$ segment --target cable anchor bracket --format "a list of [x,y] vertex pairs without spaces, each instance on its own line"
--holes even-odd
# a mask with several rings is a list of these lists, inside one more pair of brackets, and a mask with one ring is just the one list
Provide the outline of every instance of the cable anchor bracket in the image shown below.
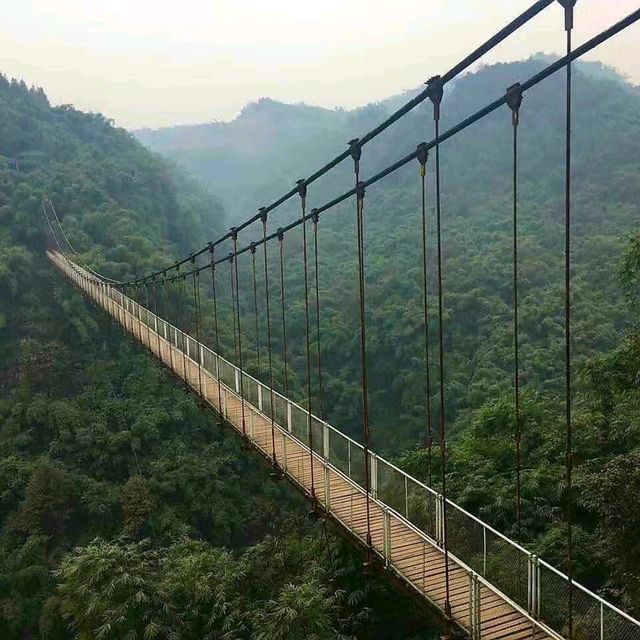
[[427,145],[425,142],[421,142],[421,143],[417,145],[416,152],[416,158],[420,165],[420,175],[424,177],[426,170],[426,164],[428,160],[428,156],[429,154]]
[[565,18],[565,31],[571,31],[573,28],[574,16],[574,12],[573,10],[577,0],[558,0],[559,4],[564,8]]
[[435,75],[428,79],[426,83],[427,87],[427,94],[433,105],[434,121],[440,121],[440,105],[442,101],[444,90],[444,84],[440,75]]
[[359,174],[359,166],[362,153],[362,146],[359,138],[354,138],[348,142],[349,148],[349,153],[354,161],[355,174]]
[[506,103],[512,112],[512,123],[514,127],[519,125],[519,111],[522,103],[523,95],[521,83],[517,82],[508,87],[506,90]]

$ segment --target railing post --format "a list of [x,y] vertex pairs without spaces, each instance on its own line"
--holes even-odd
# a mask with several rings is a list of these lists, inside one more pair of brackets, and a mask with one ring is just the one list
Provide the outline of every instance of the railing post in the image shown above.
[[437,544],[441,546],[443,542],[443,502],[443,498],[441,494],[437,494],[436,501],[436,526],[435,530],[436,540]]
[[263,409],[263,401],[262,386],[259,382],[258,385],[258,408],[262,413]]
[[471,635],[472,640],[481,640],[481,599],[480,584],[478,576],[475,572],[471,571],[469,573],[469,619]]
[[404,475],[404,480],[405,502],[405,517],[408,521],[409,519],[409,511],[408,490],[408,479],[406,475]]
[[283,432],[282,435],[282,457],[281,464],[285,473],[288,471],[288,467],[287,446],[287,438]]
[[487,571],[487,530],[486,526],[483,526],[483,577],[486,577]]
[[239,371],[237,367],[234,369],[235,385],[235,389],[236,393],[239,393],[240,389]]
[[527,559],[527,611],[531,614],[533,614],[533,604],[534,600],[533,595],[534,590],[533,575],[533,556],[529,555]]
[[600,640],[604,640],[604,604],[601,600],[600,603]]
[[474,575],[473,571],[469,571],[468,576],[469,580],[468,585],[469,615],[469,626],[470,636],[472,640],[475,640],[476,636],[475,631],[475,619],[474,586]]
[[538,556],[533,556],[533,578],[535,586],[534,593],[534,597],[533,618],[540,618],[540,561]]
[[348,447],[348,476],[350,480],[352,475],[352,471],[351,467],[352,465],[351,446],[351,441],[347,439]]
[[330,458],[329,439],[329,429],[326,423],[323,423],[323,454],[326,461],[328,462]]
[[328,512],[331,508],[330,499],[330,475],[329,470],[326,464],[323,466],[324,484],[324,489],[325,505]]
[[204,368],[204,349],[202,344],[200,343],[196,343],[199,345],[200,361],[200,367],[203,368]]
[[287,428],[289,432],[292,432],[292,407],[291,403],[287,400]]
[[528,558],[528,611],[534,618],[538,618],[540,610],[539,596],[540,590],[539,580],[540,576],[538,558],[534,555],[530,555]]
[[384,508],[383,511],[383,545],[385,561],[385,566],[388,567],[391,561],[391,550],[390,527],[390,515],[388,509]]
[[249,410],[249,435],[252,440],[254,439],[254,417],[255,415],[253,410]]
[[377,499],[378,493],[378,485],[377,462],[377,458],[376,454],[370,451],[370,480],[371,494],[374,499]]
[[222,414],[225,419],[228,419],[227,395],[227,391],[226,388],[222,388]]

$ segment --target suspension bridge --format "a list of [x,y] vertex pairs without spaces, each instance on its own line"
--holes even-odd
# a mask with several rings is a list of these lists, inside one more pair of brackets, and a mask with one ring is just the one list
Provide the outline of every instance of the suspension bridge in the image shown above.
[[[575,0],[539,0],[447,73],[429,79],[424,90],[366,135],[349,141],[347,149],[275,201],[217,240],[163,269],[125,282],[107,278],[85,264],[68,240],[51,201],[42,207],[51,237],[47,257],[73,284],[177,376],[269,463],[308,497],[317,512],[333,520],[367,550],[368,564],[383,567],[445,615],[448,637],[496,640],[555,639],[640,640],[640,622],[573,579],[571,311],[571,63],[640,19],[640,8],[575,49],[571,46]],[[519,525],[522,510],[520,494],[520,454],[518,292],[518,131],[524,94],[535,85],[562,69],[566,71],[565,200],[565,404],[567,561],[564,573],[456,504],[446,495],[447,427],[445,419],[440,158],[441,144],[503,106],[508,109],[513,138],[513,294],[516,512]],[[367,359],[364,223],[365,194],[374,184],[416,160],[421,194],[424,336],[425,420],[429,467],[438,448],[442,472],[437,490],[431,474],[424,484],[369,449],[370,435]],[[362,413],[362,442],[357,442],[323,419],[317,227],[321,216],[350,198],[355,200],[357,243]],[[567,54],[532,77],[508,87],[503,95],[446,131],[439,131],[445,84],[553,3],[562,5]],[[283,258],[284,237],[293,229],[301,230],[305,320],[306,408],[291,400],[287,391],[287,312]],[[360,161],[366,144],[426,99],[433,104],[434,137],[367,180],[361,180]],[[268,382],[249,375],[244,365],[243,342],[238,266],[244,255],[251,260],[256,328],[259,321],[255,258],[262,252]],[[435,233],[437,252],[437,392],[432,390],[429,328],[433,323],[427,290],[427,225],[425,177],[432,164],[435,183]],[[285,393],[276,391],[273,378],[272,301],[270,295],[268,246],[278,244],[280,260],[279,279],[285,373]],[[308,187],[339,164],[351,158],[355,176],[353,188],[320,207],[307,211]],[[229,266],[234,330],[234,363],[222,357],[219,341],[216,274],[224,264]],[[210,273],[215,350],[201,340],[206,319],[201,312],[202,273]],[[296,195],[300,200],[301,216],[288,225],[268,232],[269,214]],[[260,221],[263,237],[238,247],[239,233]],[[187,297],[192,300],[194,336],[186,327]],[[438,426],[432,418],[433,396],[440,401]],[[232,252],[219,258],[216,248],[227,242]],[[319,389],[312,389],[312,367],[317,367]],[[309,249],[308,224],[312,224],[313,251]],[[313,399],[319,398],[318,416],[313,411]],[[310,348],[314,331],[317,354]],[[428,165],[431,151],[436,161]]]

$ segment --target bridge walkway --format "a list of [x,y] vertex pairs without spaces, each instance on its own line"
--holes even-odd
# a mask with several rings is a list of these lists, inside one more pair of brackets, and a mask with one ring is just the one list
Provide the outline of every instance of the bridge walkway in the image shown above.
[[[364,489],[317,453],[311,454],[308,446],[296,438],[289,428],[274,421],[272,438],[272,422],[270,417],[192,358],[135,315],[84,280],[79,279],[62,257],[50,253],[50,259],[83,289],[136,339],[184,381],[232,427],[304,493],[317,501],[320,510],[343,527],[365,547],[367,536],[367,498],[369,502],[371,540],[374,553],[380,563],[442,612],[445,605],[445,557],[442,547],[392,509],[366,493]],[[454,556],[449,553],[449,579],[451,612],[454,623],[475,639],[498,640],[539,640],[559,637],[528,614]],[[311,473],[311,455],[314,469]]]

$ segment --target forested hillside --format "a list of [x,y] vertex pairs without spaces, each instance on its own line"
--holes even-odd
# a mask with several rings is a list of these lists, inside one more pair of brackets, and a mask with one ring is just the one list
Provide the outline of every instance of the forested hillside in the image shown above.
[[[574,76],[573,293],[577,502],[576,571],[578,578],[638,613],[640,560],[632,540],[640,514],[631,495],[639,480],[634,458],[640,450],[637,428],[639,354],[633,295],[638,286],[637,226],[640,215],[640,98],[638,89],[599,64],[578,65]],[[446,416],[451,436],[450,471],[454,499],[507,533],[516,536],[514,475],[511,178],[511,114],[506,106],[442,146]],[[523,387],[523,540],[542,556],[564,567],[563,317],[564,81],[559,73],[526,93],[522,107],[519,144],[521,376]],[[415,475],[425,477],[427,465],[422,448],[426,436],[424,386],[418,166],[416,162],[368,189],[365,201],[365,238],[371,419],[375,448],[395,457]],[[181,163],[206,184],[228,183],[224,196],[234,220],[244,219],[345,148],[347,140],[370,129],[389,113],[386,102],[345,113],[259,101],[231,123],[201,126],[196,144],[189,127],[138,134],[147,144]],[[319,224],[321,329],[328,419],[358,437],[360,424],[355,205],[352,200],[323,215]],[[462,78],[444,95],[443,130],[503,94],[507,86],[536,74],[549,60],[534,58],[525,62],[492,65]],[[423,105],[364,148],[362,164],[365,179],[433,136],[431,105]],[[304,326],[299,234],[291,233],[286,240],[289,301],[293,308],[287,329],[295,370],[304,379]],[[347,161],[337,172],[309,187],[309,207],[318,206],[352,186],[353,166]],[[431,159],[428,173],[432,363],[436,363],[433,176]],[[239,130],[246,135],[254,130],[274,137],[237,150],[232,160],[221,150]],[[271,230],[300,214],[296,200],[270,215]],[[244,311],[250,344],[254,338],[247,260]],[[303,115],[317,117],[309,135],[286,123]],[[434,365],[432,392],[437,422],[437,369]],[[276,344],[281,345],[281,329],[276,325]]]
[[82,113],[69,106],[51,108],[43,91],[0,77],[0,479],[0,637],[4,639],[241,638],[288,639],[366,637],[374,620],[385,637],[433,637],[428,619],[409,610],[410,604],[361,569],[361,557],[320,523],[308,519],[305,506],[284,483],[273,483],[268,470],[245,452],[167,374],[102,315],[98,313],[47,263],[43,200],[51,197],[73,246],[88,263],[116,278],[140,273],[219,235],[226,224],[220,202],[100,115]]

